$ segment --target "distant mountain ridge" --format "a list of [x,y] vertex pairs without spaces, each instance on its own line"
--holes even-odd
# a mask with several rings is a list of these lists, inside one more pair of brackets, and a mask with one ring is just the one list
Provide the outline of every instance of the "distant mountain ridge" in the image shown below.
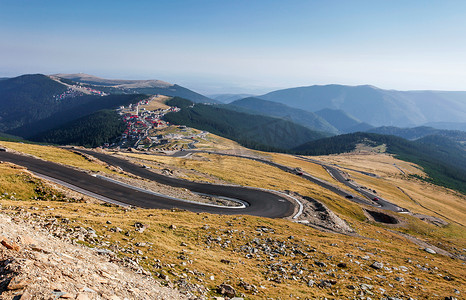
[[215,100],[219,101],[223,103],[230,103],[236,100],[238,100],[250,97],[254,97],[256,95],[250,94],[214,94],[212,95],[207,95],[211,98]]
[[78,73],[76,74],[55,74],[58,78],[63,78],[77,82],[89,84],[104,87],[110,87],[114,89],[119,90],[123,93],[127,93],[129,92],[143,94],[159,94],[176,97],[182,97],[197,103],[219,103],[219,102],[181,86],[163,81],[159,80],[135,80],[113,79],[106,79],[83,73]]
[[376,126],[391,126],[404,127],[419,126],[429,122],[464,122],[466,118],[466,92],[422,91],[405,91],[385,90],[367,85],[360,86],[326,85],[301,87],[279,90],[257,97],[263,99],[282,103],[292,107],[314,112],[324,109],[342,110],[363,122]]
[[333,126],[337,128],[340,133],[348,133],[360,131],[365,131],[374,127],[366,123],[360,121],[341,110],[325,108],[314,113],[323,118]]
[[235,106],[247,109],[254,113],[269,116],[282,118],[293,122],[314,130],[331,133],[332,134],[338,134],[339,130],[333,126],[323,118],[314,113],[290,107],[284,104],[252,97],[234,101],[227,106]]
[[385,126],[371,129],[366,132],[388,135],[393,135],[401,137],[406,139],[413,140],[419,139],[429,135],[437,135],[446,137],[458,142],[466,141],[466,132],[457,130],[445,130],[424,126],[417,127],[413,128],[401,128],[395,127]]
[[95,85],[112,86],[120,86],[128,88],[151,88],[149,87],[167,88],[175,85],[173,84],[159,80],[135,80],[113,79],[106,79],[102,78],[92,75],[82,73],[66,74],[60,73],[58,74],[54,74],[54,76],[71,80],[78,82],[86,83]]

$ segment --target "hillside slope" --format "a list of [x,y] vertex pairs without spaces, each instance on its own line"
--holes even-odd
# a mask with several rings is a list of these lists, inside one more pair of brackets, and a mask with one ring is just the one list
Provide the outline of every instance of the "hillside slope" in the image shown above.
[[22,125],[47,117],[64,108],[72,107],[77,104],[79,100],[72,98],[65,99],[64,101],[58,101],[53,97],[62,93],[68,90],[66,86],[55,81],[44,75],[38,74],[26,75],[0,81],[0,131],[4,131],[22,126]]
[[234,140],[247,147],[265,150],[278,150],[289,149],[308,141],[318,139],[327,136],[325,133],[314,131],[300,125],[281,119],[258,115],[253,115],[228,109],[224,106],[196,104],[181,98],[175,98],[167,102],[168,105],[181,107],[181,111],[176,113],[170,113],[165,116],[166,121],[176,124],[180,124],[206,131]]
[[215,94],[211,95],[207,95],[211,98],[215,100],[219,101],[223,103],[230,103],[234,101],[250,97],[254,97],[256,95],[250,94]]
[[340,133],[348,133],[360,131],[364,131],[368,129],[372,128],[372,126],[366,123],[360,121],[341,110],[325,108],[314,113],[319,116],[338,129]]
[[235,106],[245,108],[254,113],[267,116],[282,118],[301,125],[313,130],[332,133],[333,134],[338,134],[339,130],[333,126],[328,122],[314,113],[290,107],[281,103],[251,97],[231,102],[228,106]]
[[466,118],[466,92],[415,91],[403,91],[385,90],[366,85],[360,86],[327,85],[293,88],[275,91],[258,97],[259,98],[283,103],[290,106],[310,111],[318,111],[326,108],[342,110],[362,121],[375,126],[396,126],[401,127],[418,126],[428,122],[463,122]]
[[466,142],[466,131],[452,130],[445,130],[424,126],[412,128],[404,128],[392,127],[384,126],[367,130],[367,132],[381,134],[398,136],[410,140],[415,140],[427,136],[432,135],[436,135],[446,137],[461,144]]
[[421,166],[430,178],[423,178],[436,184],[454,189],[466,195],[466,152],[460,145],[446,137],[431,135],[433,136],[426,136],[416,141],[409,141],[399,137],[393,136],[359,132],[359,133],[348,134],[309,142],[295,148],[292,150],[308,155],[323,155],[344,153],[353,151],[358,144],[364,144],[373,147],[384,145],[387,152],[396,155],[397,158],[415,163]]
[[15,129],[8,131],[8,133],[26,138],[30,138],[36,136],[41,133],[61,126],[67,123],[88,115],[100,110],[107,109],[115,109],[123,105],[128,105],[134,103],[136,103],[146,97],[145,95],[133,94],[127,95],[119,95],[97,96],[83,96],[80,104],[75,104],[74,107],[56,112],[46,118],[35,121]]
[[124,131],[126,126],[116,111],[112,110],[102,110],[64,124],[56,128],[52,129],[30,138],[30,140],[35,141],[63,145],[79,145],[87,147],[96,147],[101,146],[105,143],[110,143],[116,140]]

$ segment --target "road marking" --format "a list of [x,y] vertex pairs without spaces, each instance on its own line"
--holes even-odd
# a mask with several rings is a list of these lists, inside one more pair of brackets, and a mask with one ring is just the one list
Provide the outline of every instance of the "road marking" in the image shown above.
[[[121,206],[128,207],[132,205],[126,203],[120,202],[116,200],[111,199],[86,190],[68,183],[52,177],[47,176],[37,172],[31,171],[33,174],[39,177],[50,181],[63,186],[70,188],[70,189],[80,193],[100,200],[109,203]],[[97,176],[92,175],[96,178]]]
[[200,205],[220,208],[231,209],[243,209],[247,207],[243,201],[236,199],[229,198],[223,197],[223,198],[242,204],[239,206],[225,206],[206,203],[177,198],[166,195],[137,187],[127,184],[123,182],[119,181],[100,175],[95,174],[95,177],[109,181],[135,190],[165,198],[173,200],[178,201],[196,204]]

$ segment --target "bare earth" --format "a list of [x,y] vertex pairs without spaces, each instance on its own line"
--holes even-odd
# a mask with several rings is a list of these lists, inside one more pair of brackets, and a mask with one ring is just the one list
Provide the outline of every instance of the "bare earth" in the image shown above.
[[89,248],[64,242],[44,231],[35,230],[34,225],[20,219],[13,219],[6,215],[0,214],[0,238],[3,242],[0,246],[1,268],[1,299],[78,299],[82,300],[89,299],[186,299],[175,290],[160,286],[138,266],[134,266],[133,270],[112,261],[112,256],[103,251],[100,255],[98,251]]

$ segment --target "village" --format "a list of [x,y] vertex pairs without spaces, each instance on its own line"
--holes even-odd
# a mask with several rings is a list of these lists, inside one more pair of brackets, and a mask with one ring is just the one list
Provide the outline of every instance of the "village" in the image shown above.
[[196,138],[204,138],[209,133],[205,132],[197,133],[193,132],[185,126],[174,126],[163,120],[164,115],[171,112],[177,112],[181,109],[177,107],[170,107],[159,103],[166,97],[157,95],[128,106],[122,106],[117,110],[127,126],[121,137],[119,142],[112,144],[106,144],[103,146],[107,148],[126,149],[132,149],[148,151],[168,151],[173,150],[194,149],[197,142]]

